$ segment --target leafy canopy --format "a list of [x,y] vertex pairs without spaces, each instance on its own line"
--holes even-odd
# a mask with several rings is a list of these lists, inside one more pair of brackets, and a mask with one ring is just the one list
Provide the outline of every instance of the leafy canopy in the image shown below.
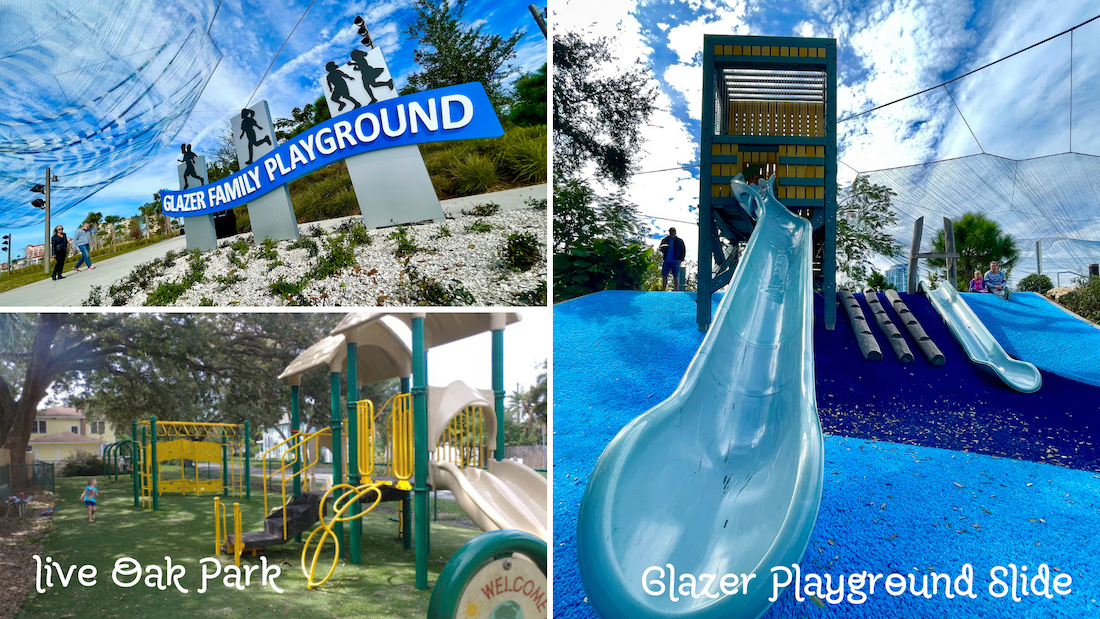
[[602,38],[589,42],[576,33],[568,32],[554,37],[555,87],[553,95],[553,130],[555,175],[564,178],[575,178],[589,165],[594,165],[597,178],[623,187],[628,183],[635,160],[644,140],[641,132],[655,108],[656,88],[652,78],[639,60],[632,69],[616,73],[610,73],[601,69],[614,63],[608,39]]
[[468,0],[449,1],[417,0],[413,6],[415,17],[405,28],[406,36],[420,42],[413,54],[413,60],[422,69],[409,75],[407,88],[402,89],[402,94],[479,81],[483,85],[498,116],[503,116],[512,102],[505,83],[517,70],[510,63],[516,56],[515,48],[525,33],[517,32],[506,38],[499,35],[483,34],[483,25],[471,26],[462,21]]
[[867,279],[871,263],[870,259],[873,253],[893,258],[900,250],[900,245],[885,231],[897,222],[891,202],[896,193],[886,186],[871,183],[865,175],[856,177],[847,192],[847,196],[838,203],[836,252],[837,270],[853,282],[860,282]]

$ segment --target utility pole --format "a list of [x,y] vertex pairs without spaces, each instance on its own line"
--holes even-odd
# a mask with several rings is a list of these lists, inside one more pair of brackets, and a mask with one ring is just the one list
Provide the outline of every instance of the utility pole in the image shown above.
[[36,199],[31,202],[32,206],[39,208],[43,208],[45,212],[45,227],[44,234],[45,238],[43,250],[44,255],[43,258],[45,272],[50,274],[50,259],[52,255],[51,248],[50,210],[51,198],[51,182],[57,180],[56,176],[52,175],[50,167],[46,167],[46,180],[45,185],[35,185],[31,190],[33,193],[44,193],[44,199]]

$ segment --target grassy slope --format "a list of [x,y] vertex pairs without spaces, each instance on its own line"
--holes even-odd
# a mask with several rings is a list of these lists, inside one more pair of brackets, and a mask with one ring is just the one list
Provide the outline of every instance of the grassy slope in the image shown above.
[[[0,276],[0,292],[2,292],[49,278],[51,273],[46,273],[42,264],[38,264],[25,267]],[[89,253],[94,265],[103,260],[121,255],[178,236],[178,234],[170,234],[168,235],[159,235],[129,243],[119,244],[114,247],[107,246]],[[63,275],[72,272],[80,255],[67,257],[63,271]],[[51,257],[51,272],[53,263]]]
[[[201,581],[200,559],[214,555],[213,497],[163,496],[157,513],[133,508],[131,480],[120,477],[119,482],[100,480],[102,495],[96,523],[87,523],[85,509],[78,500],[85,478],[58,479],[58,513],[45,553],[65,566],[90,564],[97,567],[97,585],[85,588],[72,582],[66,590],[57,586],[43,595],[33,594],[18,617],[124,617],[193,618],[204,616],[253,616],[412,617],[425,615],[431,592],[414,589],[414,551],[404,551],[397,537],[397,524],[379,513],[365,516],[362,549],[363,565],[351,566],[342,559],[332,579],[318,590],[308,591],[299,566],[302,544],[293,543],[267,550],[268,563],[280,565],[283,573],[275,582],[285,593],[279,594],[256,583],[242,591],[224,587],[219,580],[211,580],[204,595],[196,593]],[[180,582],[191,591],[185,595],[172,588],[165,592],[142,585],[124,589],[112,583],[111,574],[116,558],[131,557],[146,565],[165,565],[165,555],[188,570]],[[429,583],[433,583],[451,555],[480,532],[434,523],[431,529],[432,547],[429,562]],[[255,494],[251,502],[240,500],[246,531],[261,529],[262,496]],[[317,565],[327,571],[332,554],[330,542]],[[220,556],[222,565],[232,565],[232,557]],[[242,566],[260,562],[245,555]],[[228,523],[232,526],[232,499]]]
[[[441,200],[538,184],[546,182],[546,126],[510,127],[502,138],[432,143],[419,146],[438,198]],[[359,208],[345,162],[340,161],[289,183],[289,189],[298,224],[359,214]],[[237,207],[234,211],[239,232],[251,230],[246,207]],[[490,170],[472,169],[468,161],[472,157]]]

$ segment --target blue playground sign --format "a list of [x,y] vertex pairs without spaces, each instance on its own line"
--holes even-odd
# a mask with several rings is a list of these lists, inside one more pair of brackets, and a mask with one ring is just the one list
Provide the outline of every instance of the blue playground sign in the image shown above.
[[280,186],[332,163],[357,154],[398,146],[445,141],[500,137],[505,133],[480,83],[469,83],[395,98],[368,105],[320,124],[282,144],[236,174],[206,185],[178,191],[161,190],[162,203],[165,214],[184,217],[210,214],[243,205]]

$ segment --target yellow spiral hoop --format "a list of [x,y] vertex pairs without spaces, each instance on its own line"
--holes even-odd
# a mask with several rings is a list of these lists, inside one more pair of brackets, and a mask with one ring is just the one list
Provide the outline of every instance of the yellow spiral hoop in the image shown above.
[[[334,486],[325,493],[319,506],[320,516],[320,527],[314,529],[309,535],[303,548],[301,559],[301,568],[308,581],[307,588],[313,589],[322,585],[330,579],[334,572],[339,558],[339,545],[331,525],[358,519],[370,512],[380,503],[382,496],[380,488],[385,483],[372,483],[359,486],[353,486],[349,484],[339,484]],[[329,537],[334,541],[335,553],[331,566],[324,578],[319,581],[313,579],[320,553]],[[361,497],[373,491],[377,495],[373,503],[362,511],[352,516],[343,515],[352,504],[358,503]],[[346,489],[350,491],[337,498],[333,504],[334,513],[330,521],[326,522],[324,516],[324,507],[332,493],[339,489]],[[322,533],[314,552],[309,568],[306,567],[306,557],[315,534]]]

